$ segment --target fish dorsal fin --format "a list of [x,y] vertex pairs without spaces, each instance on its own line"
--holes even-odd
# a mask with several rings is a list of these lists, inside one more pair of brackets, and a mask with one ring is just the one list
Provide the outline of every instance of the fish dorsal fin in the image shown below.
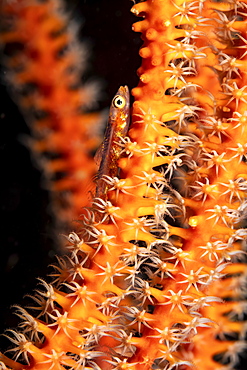
[[104,147],[103,143],[104,143],[103,141],[97,150],[94,156],[94,160],[97,166],[100,167],[101,162],[103,153],[103,145]]

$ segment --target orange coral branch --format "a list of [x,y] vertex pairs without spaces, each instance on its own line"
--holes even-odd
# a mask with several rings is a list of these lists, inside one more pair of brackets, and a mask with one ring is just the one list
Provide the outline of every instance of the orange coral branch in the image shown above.
[[100,178],[106,185],[104,194],[93,199],[92,206],[81,220],[81,231],[77,234],[73,232],[67,237],[71,256],[59,260],[53,285],[41,280],[42,288],[35,293],[34,300],[40,313],[36,319],[22,308],[19,313],[25,323],[23,333],[11,332],[9,337],[15,346],[15,362],[2,357],[3,368],[19,369],[18,357],[23,356],[25,362],[24,369],[60,369],[65,366],[70,369],[87,368],[143,370],[153,368],[168,370],[195,368],[199,370],[235,369],[244,350],[246,293],[246,259],[244,255],[247,232],[245,227],[246,213],[246,134],[245,115],[246,105],[244,68],[246,36],[245,27],[247,6],[245,1],[232,2],[148,0],[134,5],[131,11],[145,19],[134,24],[134,30],[142,33],[144,44],[140,52],[143,61],[139,71],[140,83],[132,92],[135,98],[129,136],[121,139],[122,156],[117,163],[121,171],[119,178],[107,173]]
[[2,1],[1,10],[1,19],[4,30],[1,34],[1,41],[5,49],[5,56],[4,61],[8,69],[7,77],[17,101],[31,127],[33,137],[27,141],[46,174],[47,185],[54,193],[54,202],[59,218],[67,222],[79,217],[82,205],[88,204],[88,194],[84,184],[93,189],[92,178],[97,169],[91,154],[100,143],[99,125],[103,117],[98,113],[89,113],[96,100],[98,87],[96,83],[80,84],[80,74],[84,72],[87,56],[87,49],[79,44],[76,35],[76,24],[69,22],[69,18],[63,10],[60,2],[40,2],[35,0],[28,2],[24,0],[17,3]]

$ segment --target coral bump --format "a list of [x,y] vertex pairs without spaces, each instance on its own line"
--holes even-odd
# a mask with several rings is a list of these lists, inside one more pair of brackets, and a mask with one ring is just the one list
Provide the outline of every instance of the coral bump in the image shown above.
[[58,261],[52,285],[40,279],[40,287],[34,295],[34,308],[40,312],[36,318],[20,306],[17,313],[23,320],[18,331],[11,330],[8,335],[13,344],[14,360],[2,355],[2,369],[117,369],[121,370],[172,369],[225,370],[236,369],[246,348],[246,261],[245,252],[247,232],[246,225],[247,204],[246,200],[247,182],[246,109],[247,99],[245,66],[246,62],[246,23],[247,1],[214,1],[149,0],[133,5],[132,12],[143,19],[133,25],[134,32],[141,32],[144,43],[140,51],[142,64],[138,71],[140,82],[132,91],[134,99],[130,131],[118,143],[121,149],[121,157],[118,161],[119,176],[102,175],[101,180],[105,180],[104,194],[97,194],[81,221],[79,233],[71,232],[67,238],[70,255]]

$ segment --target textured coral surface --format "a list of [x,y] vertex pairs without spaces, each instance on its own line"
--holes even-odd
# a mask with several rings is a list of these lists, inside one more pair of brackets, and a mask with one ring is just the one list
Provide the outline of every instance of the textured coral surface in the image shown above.
[[34,157],[43,169],[46,176],[47,186],[53,193],[54,208],[58,219],[70,220],[79,216],[83,204],[87,204],[87,196],[82,185],[90,182],[96,171],[96,166],[91,154],[100,143],[100,114],[91,111],[96,102],[96,97],[99,91],[97,82],[80,82],[81,76],[84,71],[88,53],[87,48],[79,44],[77,34],[76,23],[69,19],[60,2],[18,1],[18,3],[6,2],[1,2],[1,21],[2,25],[1,40],[3,47],[3,59],[6,69],[6,80],[10,85],[19,107],[30,126],[32,137],[27,140],[27,144],[33,152]]
[[67,369],[151,369],[195,368],[199,370],[237,369],[246,347],[246,258],[246,192],[247,188],[246,161],[246,112],[247,96],[245,80],[246,40],[246,19],[247,5],[245,1],[180,1],[148,0],[134,5],[131,11],[142,19],[133,26],[134,32],[141,32],[144,43],[140,51],[142,64],[138,71],[140,82],[132,91],[134,98],[131,126],[128,137],[121,138],[122,157],[118,162],[120,177],[104,176],[107,192],[97,196],[80,221],[81,228],[78,233],[71,232],[67,238],[70,255],[59,259],[53,273],[53,283],[49,284],[42,279],[33,297],[32,311],[38,311],[36,318],[19,306],[17,311],[22,320],[19,331],[9,331],[9,338],[14,344],[14,361],[3,356],[3,368]]
[[[13,314],[13,310],[9,309],[10,305],[23,302],[23,295],[35,289],[37,276],[46,276],[48,272],[47,266],[54,261],[54,253],[60,253],[60,244],[61,236],[57,232],[54,222],[55,215],[52,211],[50,196],[47,187],[44,183],[44,174],[40,174],[28,148],[22,142],[22,137],[30,136],[30,132],[18,110],[7,94],[9,87],[2,78],[1,82],[1,145],[0,149],[1,159],[1,168],[4,174],[1,183],[1,206],[0,211],[1,225],[3,232],[0,236],[0,241],[2,256],[0,263],[1,285],[1,291],[5,299],[0,301],[1,312],[0,319],[1,333],[5,327],[13,327],[16,323],[16,318]],[[89,0],[81,2],[69,0],[69,17],[78,24],[80,40],[88,46],[90,53],[86,71],[86,78],[96,78],[104,87],[99,103],[99,110],[108,112],[111,99],[120,85],[127,84],[131,89],[138,82],[136,70],[140,64],[140,59],[138,55],[138,47],[141,43],[138,34],[134,34],[131,27],[136,18],[129,10],[132,3],[126,2],[117,3],[113,0]],[[3,67],[2,72],[4,77],[6,71]],[[1,342],[5,339],[0,337]],[[76,225],[71,226],[72,230]]]

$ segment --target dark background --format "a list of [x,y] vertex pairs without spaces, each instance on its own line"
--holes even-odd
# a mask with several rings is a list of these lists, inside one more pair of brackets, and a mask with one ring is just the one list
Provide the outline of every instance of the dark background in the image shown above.
[[[45,277],[52,270],[47,266],[55,261],[55,255],[59,253],[54,217],[50,205],[49,192],[45,189],[42,173],[34,161],[30,152],[22,143],[23,135],[29,135],[29,130],[20,112],[8,93],[8,87],[3,79],[7,71],[3,67],[0,76],[0,127],[1,131],[0,140],[0,253],[0,334],[5,329],[15,326],[18,319],[11,308],[12,304],[24,304],[28,301],[22,297],[26,294],[31,293],[37,284],[37,277]],[[98,80],[102,87],[98,110],[109,107],[111,100],[120,85],[128,85],[131,90],[138,82],[136,71],[141,62],[138,53],[141,44],[140,35],[131,31],[132,23],[138,20],[130,11],[133,2],[129,0],[68,0],[66,4],[73,20],[80,25],[80,40],[85,41],[89,45],[90,53],[87,70],[87,74],[83,76],[83,80],[92,79]],[[0,341],[6,341],[0,336]]]

